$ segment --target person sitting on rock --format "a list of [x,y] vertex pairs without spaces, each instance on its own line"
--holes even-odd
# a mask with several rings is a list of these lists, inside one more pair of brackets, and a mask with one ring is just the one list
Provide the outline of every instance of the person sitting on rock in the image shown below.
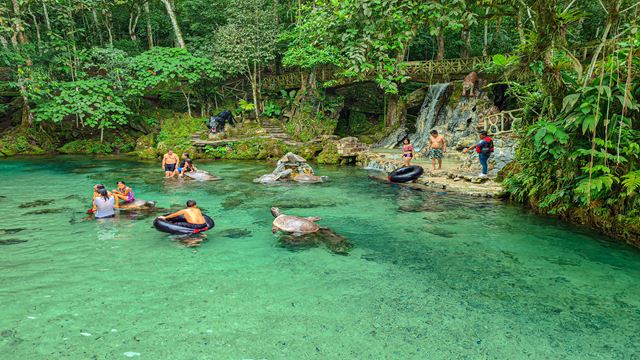
[[196,171],[198,170],[193,164],[193,163],[192,159],[188,158],[187,158],[183,166],[180,170],[180,172],[179,176],[182,177],[183,177],[185,173],[190,172]]
[[125,203],[134,203],[135,199],[134,193],[132,189],[126,185],[124,181],[118,181],[116,190],[115,188],[112,192],[117,202],[123,201]]

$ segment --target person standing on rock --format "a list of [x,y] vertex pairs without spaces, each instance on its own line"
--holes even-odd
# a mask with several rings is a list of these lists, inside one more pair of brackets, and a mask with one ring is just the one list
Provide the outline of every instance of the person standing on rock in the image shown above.
[[403,140],[403,162],[405,167],[410,166],[412,160],[415,156],[415,151],[414,147],[410,143],[409,137],[405,137]]
[[488,136],[487,131],[484,130],[479,133],[480,141],[476,144],[464,149],[462,153],[466,153],[475,147],[477,153],[482,167],[482,173],[478,176],[482,178],[487,178],[488,166],[488,161],[491,154],[494,150],[494,144],[492,138]]
[[447,149],[447,143],[445,138],[441,135],[435,129],[431,131],[431,135],[428,142],[427,153],[432,161],[432,169],[436,171],[436,159],[438,162],[438,170],[442,169],[442,160]]

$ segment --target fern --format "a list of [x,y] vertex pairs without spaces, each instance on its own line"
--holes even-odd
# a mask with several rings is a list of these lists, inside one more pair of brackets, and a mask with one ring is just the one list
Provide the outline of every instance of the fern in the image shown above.
[[622,182],[626,195],[627,196],[631,196],[637,193],[640,189],[640,170],[635,170],[637,171],[630,172],[622,177],[623,181]]

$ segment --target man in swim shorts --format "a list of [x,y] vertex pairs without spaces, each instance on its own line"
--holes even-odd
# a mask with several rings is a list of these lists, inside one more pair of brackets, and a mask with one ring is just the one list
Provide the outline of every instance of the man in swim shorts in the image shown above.
[[442,160],[447,149],[447,145],[446,140],[442,135],[438,134],[438,130],[432,130],[428,145],[427,150],[429,157],[432,161],[432,170],[437,170],[435,165],[437,159],[438,162],[438,170],[442,169]]
[[165,178],[168,178],[173,176],[176,172],[176,167],[179,161],[179,159],[177,155],[170,149],[169,149],[167,153],[163,156],[162,163],[162,167],[165,172]]
[[206,221],[204,218],[200,209],[196,207],[196,201],[192,200],[188,200],[186,204],[187,208],[176,212],[169,215],[157,217],[159,218],[157,219],[166,220],[174,218],[181,216],[184,217],[185,221],[190,224],[196,226],[202,226],[206,225]]

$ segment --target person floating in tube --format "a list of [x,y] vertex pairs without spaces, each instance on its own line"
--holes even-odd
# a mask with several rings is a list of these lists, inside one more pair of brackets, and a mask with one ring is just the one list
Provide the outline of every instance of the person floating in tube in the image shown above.
[[193,228],[203,227],[207,227],[206,221],[200,209],[196,207],[197,203],[193,200],[188,200],[186,204],[187,208],[173,213],[165,216],[159,216],[158,219],[163,220],[167,220],[182,216],[185,220],[189,224],[193,225]]
[[403,162],[405,167],[410,166],[412,160],[415,156],[415,151],[414,147],[410,143],[409,137],[405,137],[403,140],[403,149],[402,147],[403,155]]

